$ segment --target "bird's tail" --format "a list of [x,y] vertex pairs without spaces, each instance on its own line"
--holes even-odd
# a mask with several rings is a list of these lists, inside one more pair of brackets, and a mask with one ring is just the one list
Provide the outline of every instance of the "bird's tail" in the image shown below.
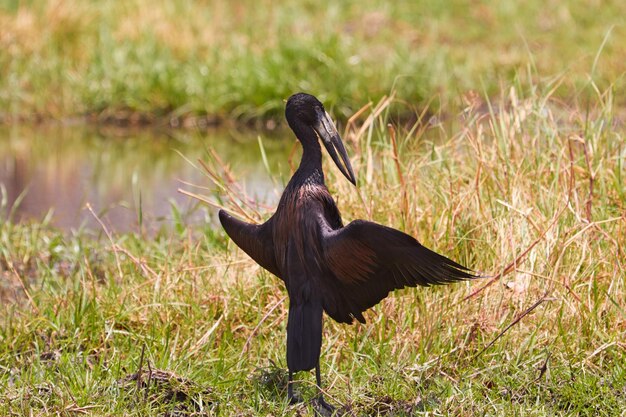
[[289,311],[287,329],[287,362],[289,370],[293,372],[313,369],[317,364],[320,356],[322,335],[322,307],[320,302],[310,300],[301,304],[290,304]]

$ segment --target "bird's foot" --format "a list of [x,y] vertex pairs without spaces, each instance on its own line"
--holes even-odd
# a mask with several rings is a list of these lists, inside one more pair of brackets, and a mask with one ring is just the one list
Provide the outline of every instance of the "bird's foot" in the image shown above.
[[303,400],[301,396],[297,394],[292,394],[288,396],[289,404],[290,405],[294,405],[302,402]]
[[317,416],[328,417],[333,415],[335,411],[335,407],[331,405],[324,399],[323,395],[319,395],[315,401],[314,409]]

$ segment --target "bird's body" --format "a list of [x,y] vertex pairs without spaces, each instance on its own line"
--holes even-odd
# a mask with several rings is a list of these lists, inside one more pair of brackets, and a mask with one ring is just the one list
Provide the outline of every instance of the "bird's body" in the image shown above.
[[[290,300],[288,327],[287,363],[290,370],[294,372],[313,369],[317,364],[321,346],[323,301],[331,295],[325,278],[330,273],[324,266],[321,232],[323,223],[330,224],[336,228],[342,227],[340,214],[324,182],[324,176],[321,166],[321,150],[318,144],[317,147],[305,148],[302,164],[290,180],[281,197],[275,213],[265,224],[256,227],[255,233],[238,234],[230,229],[233,225],[246,231],[246,225],[221,211],[220,218],[224,227],[231,238],[260,264],[284,281]],[[261,259],[254,249],[247,251],[246,246],[251,235],[256,235],[255,241],[263,242],[264,250],[262,256],[270,260]]]
[[234,242],[263,267],[284,281],[290,300],[287,330],[287,363],[290,373],[289,395],[292,400],[291,379],[293,372],[316,368],[318,387],[321,383],[319,375],[319,360],[322,337],[322,311],[338,322],[352,323],[354,319],[364,323],[363,312],[387,296],[390,291],[407,286],[441,284],[475,277],[470,270],[424,247],[410,236],[397,230],[367,221],[356,220],[344,227],[338,209],[324,182],[324,174],[322,169],[320,139],[341,171],[352,183],[356,182],[348,157],[334,126],[318,100],[310,95],[300,93],[290,97],[285,113],[290,126],[304,147],[300,165],[284,191],[274,215],[266,222],[260,225],[249,224],[238,220],[221,210],[219,214],[222,225]]

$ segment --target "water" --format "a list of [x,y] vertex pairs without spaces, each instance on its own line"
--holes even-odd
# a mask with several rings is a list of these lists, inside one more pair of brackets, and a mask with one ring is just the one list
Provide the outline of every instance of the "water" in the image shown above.
[[[67,230],[81,228],[102,229],[96,219],[85,207],[88,202],[107,227],[114,231],[140,231],[152,231],[173,225],[173,204],[181,212],[187,224],[203,224],[214,222],[215,210],[179,192],[179,188],[211,196],[211,190],[200,190],[184,183],[208,187],[212,185],[197,163],[197,159],[210,160],[209,149],[213,148],[252,197],[275,205],[289,171],[288,157],[293,148],[294,140],[287,132],[267,133],[220,130],[199,133],[177,131],[161,134],[151,130],[130,131],[108,130],[103,132],[92,127],[78,126],[24,127],[0,128],[0,187],[7,198],[0,214],[0,222],[10,214],[13,221],[41,221],[48,216],[52,225]],[[260,135],[265,149],[271,174],[264,165],[258,141]]]

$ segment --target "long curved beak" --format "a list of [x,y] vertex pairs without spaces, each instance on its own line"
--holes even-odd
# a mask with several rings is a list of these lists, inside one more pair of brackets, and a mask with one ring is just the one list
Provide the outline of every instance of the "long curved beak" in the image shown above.
[[322,110],[318,110],[316,124],[314,125],[314,129],[322,141],[325,147],[338,168],[347,179],[354,185],[356,185],[356,179],[348,156],[339,134],[328,113]]

